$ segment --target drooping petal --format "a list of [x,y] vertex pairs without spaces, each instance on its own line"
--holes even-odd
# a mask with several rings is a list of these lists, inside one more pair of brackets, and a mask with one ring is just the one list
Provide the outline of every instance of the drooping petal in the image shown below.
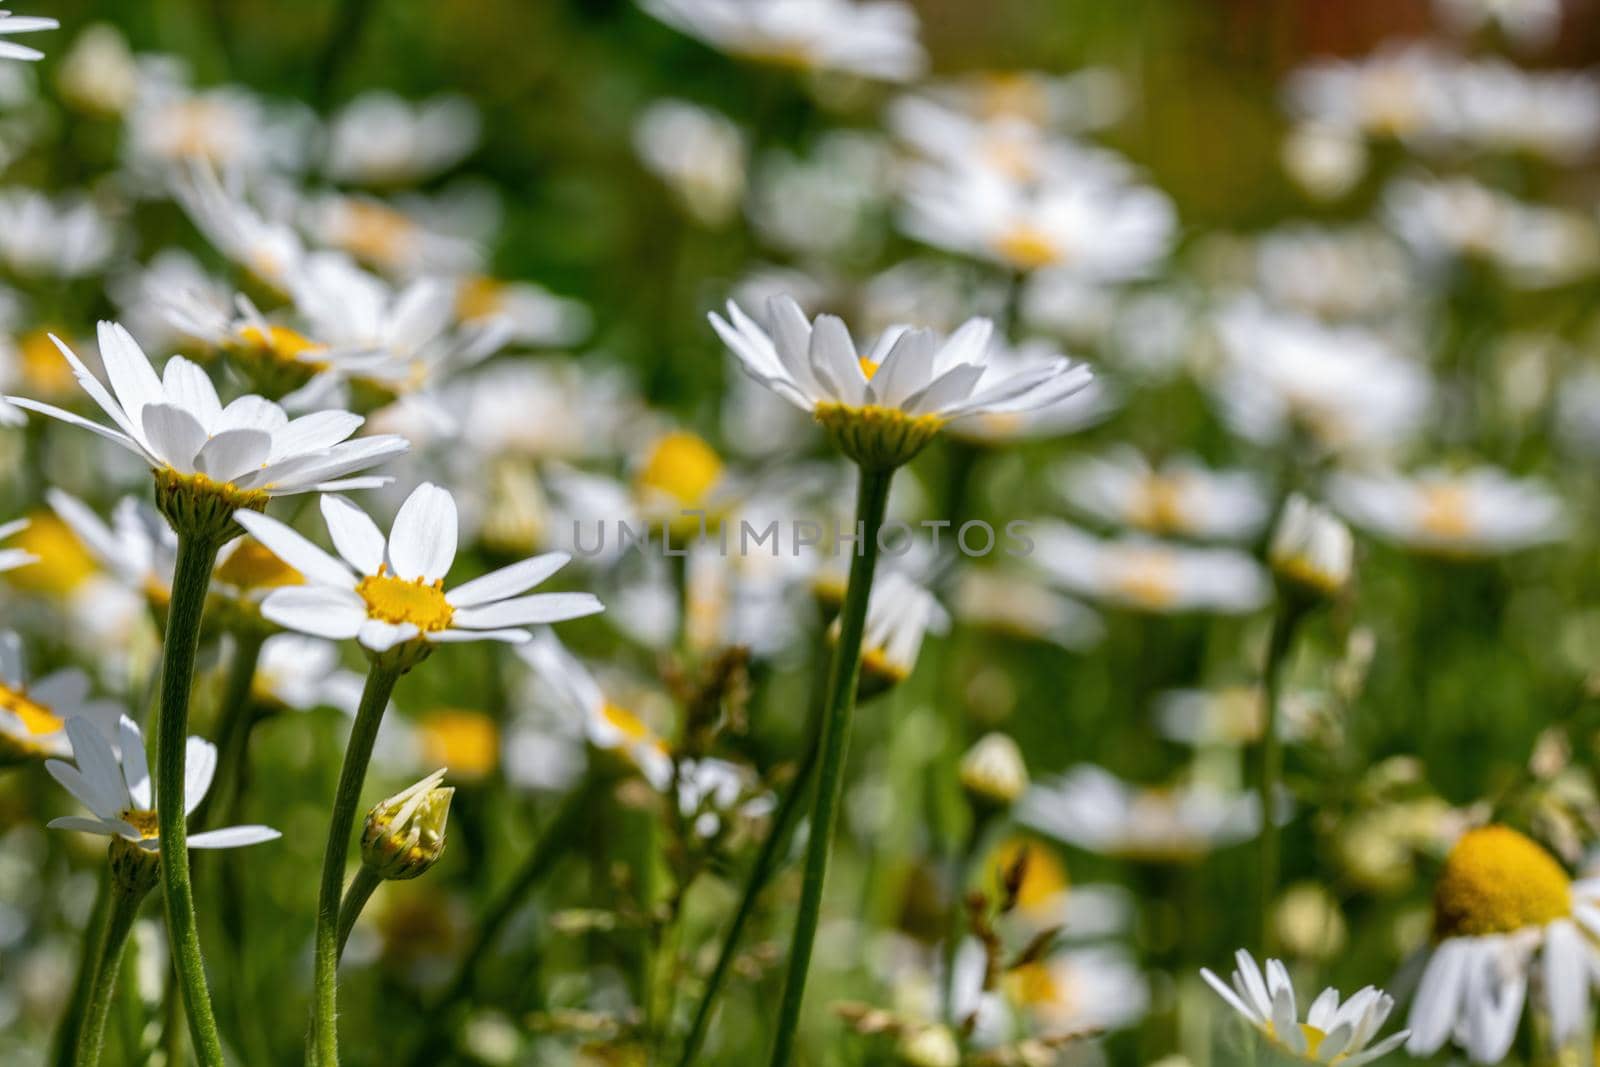
[[145,748],[139,729],[126,715],[120,717],[118,728],[119,743],[122,750],[122,774],[134,807],[143,810],[151,810],[154,805],[152,789]]
[[109,812],[96,809],[96,814],[109,815],[127,808],[130,799],[120,766],[108,740],[86,718],[74,717],[67,721],[66,730],[72,744],[74,761],[97,796],[109,805]]
[[260,609],[264,617],[290,630],[335,640],[355,637],[368,617],[364,601],[352,590],[321,586],[294,586],[276,589],[263,600]]
[[190,736],[187,740],[185,755],[185,815],[191,814],[205,797],[212,783],[217,763],[217,750],[215,744],[196,736]]
[[242,511],[235,514],[235,521],[283,561],[296,569],[310,581],[345,590],[353,590],[357,578],[341,561],[311,542],[302,535],[277,519],[256,512]]

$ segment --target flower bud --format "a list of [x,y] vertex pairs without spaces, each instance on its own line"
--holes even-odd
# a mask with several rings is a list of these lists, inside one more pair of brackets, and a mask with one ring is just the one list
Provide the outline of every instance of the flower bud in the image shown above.
[[1268,555],[1269,562],[1278,579],[1292,588],[1319,598],[1334,598],[1345,588],[1350,579],[1353,561],[1353,538],[1347,526],[1324,508],[1295,493],[1286,503],[1273,535]]
[[975,802],[998,807],[1010,807],[1029,786],[1029,777],[1020,748],[1012,738],[1002,733],[992,732],[980,739],[963,757],[959,770],[959,779],[963,788]]
[[955,1038],[947,1027],[935,1025],[910,1030],[903,1035],[898,1043],[897,1052],[898,1059],[908,1067],[958,1067],[961,1061],[961,1053]]
[[374,806],[366,818],[361,844],[362,862],[387,880],[402,880],[418,877],[432,867],[443,854],[446,840],[445,829],[453,788],[440,786],[446,770],[440,769],[412,786]]

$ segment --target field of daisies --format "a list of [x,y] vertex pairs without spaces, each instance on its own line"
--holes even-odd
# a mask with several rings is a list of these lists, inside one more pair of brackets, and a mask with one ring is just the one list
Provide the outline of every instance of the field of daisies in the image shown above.
[[0,1064],[21,1067],[1262,1067],[1304,1063],[1595,1067],[1600,948],[1600,71],[1593,7],[1578,0],[1138,0],[481,0],[450,6],[407,0],[5,0],[0,33]]

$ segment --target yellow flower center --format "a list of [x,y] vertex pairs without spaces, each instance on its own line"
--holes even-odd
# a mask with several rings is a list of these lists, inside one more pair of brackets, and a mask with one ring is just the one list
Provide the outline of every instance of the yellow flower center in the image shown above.
[[1172,559],[1163,553],[1151,550],[1129,550],[1114,580],[1116,592],[1135,605],[1154,610],[1161,610],[1171,607],[1178,598],[1177,568]]
[[1187,515],[1183,505],[1184,484],[1181,479],[1152,474],[1143,480],[1137,491],[1132,505],[1130,518],[1133,524],[1150,531],[1160,533],[1180,532],[1188,527]]
[[900,409],[878,405],[855,406],[830,401],[816,403],[813,416],[828,432],[840,449],[859,464],[874,469],[894,468],[908,462],[943,428],[946,420],[935,414],[911,415]]
[[325,350],[326,346],[310,339],[295,330],[277,325],[269,325],[265,333],[256,325],[248,325],[239,330],[237,344],[250,346],[283,361],[294,362],[303,362],[301,357],[308,353]]
[[1434,892],[1434,932],[1437,939],[1507,933],[1544,924],[1571,914],[1570,880],[1560,864],[1541,846],[1518,832],[1495,824],[1465,833],[1448,855]]
[[637,486],[640,490],[663,494],[687,508],[701,505],[722,477],[723,465],[719,456],[703,439],[689,432],[679,431],[665,435],[657,441],[636,479]]
[[497,764],[499,751],[499,733],[495,721],[481,712],[468,709],[441,709],[425,715],[420,722],[421,744],[429,764],[448,767],[453,775],[461,779],[480,779],[491,773]]
[[218,567],[215,576],[221,582],[245,590],[265,589],[304,584],[303,575],[253,538],[242,538],[234,550]]
[[380,574],[365,577],[357,584],[356,591],[366,603],[371,617],[395,624],[412,623],[425,633],[448,628],[454,612],[444,595],[442,579],[431,584],[421,579],[407,580],[379,572]]
[[816,65],[816,58],[812,50],[804,41],[772,41],[759,43],[743,51],[747,58],[787,69],[805,71]]
[[1429,486],[1424,491],[1418,522],[1422,530],[1433,536],[1446,539],[1460,539],[1471,535],[1476,528],[1470,494],[1461,486],[1447,483]]
[[1006,977],[1007,990],[1014,1001],[1021,1005],[1031,1007],[1046,1007],[1058,1004],[1062,999],[1064,990],[1046,963],[1032,962],[1013,970]]
[[880,367],[879,363],[870,359],[862,356],[859,360],[860,367],[865,377],[868,381],[872,380]]
[[1038,177],[1037,157],[1028,143],[1015,136],[1001,133],[986,138],[980,150],[990,166],[1017,181],[1030,182]]
[[1071,887],[1067,870],[1054,852],[1024,838],[1011,838],[1001,843],[992,854],[990,861],[993,882],[998,884],[1025,854],[1026,862],[1017,896],[1017,904],[1025,912],[1037,911],[1053,904]]
[[[1326,1032],[1307,1023],[1296,1023],[1306,1044],[1305,1055],[1308,1059],[1315,1060],[1321,1045],[1327,1036]],[[1279,1036],[1274,1025],[1270,1021],[1267,1025],[1267,1035],[1273,1042],[1281,1047],[1289,1047]],[[1329,1063],[1337,1063],[1346,1058],[1346,1054],[1340,1054],[1332,1059]]]
[[150,840],[159,838],[159,830],[157,814],[154,810],[134,809],[127,809],[120,812],[118,817],[133,827],[143,840]]
[[33,391],[46,395],[60,395],[71,392],[75,386],[75,380],[70,366],[47,336],[54,331],[60,337],[64,332],[38,329],[23,336],[17,344],[23,379]]
[[49,511],[31,514],[29,525],[13,537],[13,547],[31,552],[38,557],[37,561],[10,572],[9,577],[17,586],[34,592],[64,597],[76,591],[97,569],[94,559],[66,523]]
[[505,303],[506,284],[488,276],[477,276],[469,279],[460,286],[457,298],[457,313],[460,318],[467,321],[489,317],[503,310]]
[[345,205],[344,227],[337,238],[346,249],[358,257],[379,264],[389,264],[399,259],[416,232],[416,224],[404,214],[383,204],[361,201],[351,201]]
[[30,699],[24,692],[0,684],[0,708],[18,717],[29,734],[35,737],[57,733],[64,728],[64,722],[48,708]]
[[650,740],[652,733],[648,726],[634,713],[620,706],[607,702],[602,706],[600,714],[605,722],[620,733],[630,744]]
[[1060,251],[1049,237],[1037,228],[1025,225],[1021,225],[998,237],[994,245],[998,254],[1016,267],[1025,270],[1032,270],[1057,262],[1060,257]]

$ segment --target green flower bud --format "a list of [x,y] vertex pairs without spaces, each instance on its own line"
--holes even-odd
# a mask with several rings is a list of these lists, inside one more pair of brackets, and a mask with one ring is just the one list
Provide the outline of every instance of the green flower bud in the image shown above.
[[434,865],[443,854],[446,841],[445,829],[453,788],[440,786],[446,770],[440,769],[407,789],[377,804],[367,815],[361,841],[362,862],[387,880],[403,880],[418,877]]

